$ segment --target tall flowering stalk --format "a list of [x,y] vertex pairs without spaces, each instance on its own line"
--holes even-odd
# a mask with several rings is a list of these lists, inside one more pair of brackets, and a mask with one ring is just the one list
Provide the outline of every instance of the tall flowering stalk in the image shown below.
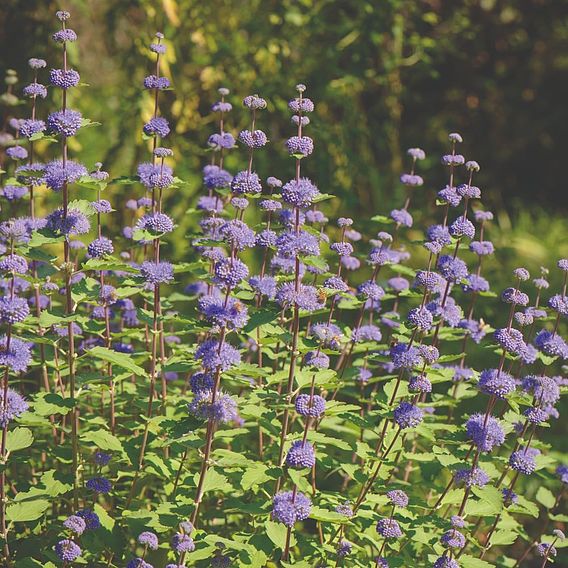
[[[133,479],[127,504],[129,505],[133,497],[137,481],[144,465],[144,458],[148,444],[150,420],[153,416],[158,369],[158,349],[162,344],[159,318],[161,314],[160,295],[160,286],[173,281],[173,266],[168,262],[160,259],[160,240],[163,235],[173,231],[174,225],[170,217],[161,211],[163,191],[175,185],[171,167],[166,164],[165,160],[173,155],[173,150],[159,146],[159,141],[169,135],[170,127],[167,119],[159,115],[159,92],[169,87],[169,79],[160,76],[160,57],[166,53],[166,47],[162,42],[164,35],[159,32],[155,35],[156,41],[150,45],[150,51],[156,54],[156,74],[144,78],[144,87],[154,92],[153,116],[143,125],[143,134],[151,140],[151,162],[139,163],[138,170],[139,179],[151,196],[151,211],[143,216],[134,227],[142,233],[140,240],[146,243],[150,238],[150,259],[143,262],[140,267],[140,274],[152,296],[152,321],[150,346],[149,389],[145,425],[138,457],[138,466]],[[162,371],[162,397],[165,401],[165,377]]]

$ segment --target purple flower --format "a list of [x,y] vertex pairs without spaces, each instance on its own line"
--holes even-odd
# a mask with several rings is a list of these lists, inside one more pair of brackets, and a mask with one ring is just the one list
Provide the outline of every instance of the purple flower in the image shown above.
[[455,560],[445,555],[437,558],[433,564],[433,568],[460,568],[459,563]]
[[320,252],[319,242],[317,237],[305,231],[301,230],[297,233],[294,231],[287,231],[282,233],[276,240],[276,246],[279,256],[288,258],[302,256],[319,256]]
[[78,72],[72,69],[51,69],[50,72],[49,77],[51,85],[66,90],[70,88],[74,87],[78,84],[80,80],[80,76]]
[[293,282],[288,282],[281,285],[278,289],[276,295],[276,301],[283,307],[287,307],[293,305],[297,306],[299,309],[310,312],[323,308],[325,304],[325,298],[320,295],[315,287],[308,285],[300,284],[297,290],[296,290]]
[[47,119],[47,126],[49,131],[56,134],[60,134],[65,137],[70,137],[75,135],[81,126],[82,120],[82,116],[80,112],[69,109],[65,109],[67,110],[54,112],[49,115]]
[[8,157],[14,160],[25,160],[28,156],[28,151],[23,147],[18,145],[11,147],[7,148],[5,152]]
[[353,545],[348,541],[347,541],[343,539],[341,540],[340,540],[337,546],[337,555],[342,558],[349,555],[351,553]]
[[457,207],[460,203],[462,198],[456,191],[455,187],[446,186],[438,192],[438,198],[444,203],[449,205],[453,207]]
[[[28,410],[29,405],[21,395],[12,389],[10,387],[7,392],[6,402],[4,405],[4,393],[2,389],[0,392],[0,426],[5,427],[12,421]],[[2,357],[3,353],[0,350],[0,362],[4,365],[6,364]],[[0,338],[0,349],[2,349],[2,341]],[[13,337],[11,341],[15,341]]]
[[236,194],[258,194],[262,192],[262,187],[259,176],[254,172],[249,172],[245,170],[237,173],[233,178],[231,182],[231,190]]
[[407,320],[411,327],[417,328],[419,331],[424,332],[428,331],[432,328],[433,322],[433,317],[431,312],[427,308],[423,307],[417,307],[419,308],[414,308],[408,313]]
[[478,345],[486,334],[487,326],[483,323],[473,319],[463,319],[459,322],[458,327],[465,330],[466,332],[472,339]]
[[512,469],[521,473],[525,475],[531,475],[535,471],[536,467],[536,463],[533,455],[521,449],[512,453],[509,459],[509,464]]
[[261,97],[256,94],[246,96],[243,100],[243,105],[247,108],[251,110],[261,110],[267,108],[267,103],[265,99]]
[[465,527],[465,521],[463,517],[456,515],[452,515],[450,518],[451,523],[453,527],[461,528]]
[[91,202],[91,206],[95,212],[100,213],[108,213],[112,211],[112,209],[111,205],[109,201],[104,199],[102,199],[97,201]]
[[112,485],[110,481],[104,477],[95,477],[90,479],[86,482],[86,486],[88,489],[101,494],[105,494],[110,492],[112,488]]
[[399,293],[405,290],[409,289],[410,285],[408,280],[402,277],[393,277],[388,280],[388,285],[395,293]]
[[536,347],[545,354],[554,357],[559,357],[563,359],[568,359],[568,345],[561,336],[558,335],[546,330],[541,330],[535,338],[534,342]]
[[305,136],[297,137],[299,136],[293,136],[286,141],[286,147],[289,154],[296,157],[300,156],[305,157],[312,154],[314,147],[314,143],[311,137]]
[[361,263],[356,257],[341,257],[341,264],[345,269],[350,270],[356,270],[360,267]]
[[159,212],[155,212],[151,213],[148,213],[138,220],[135,229],[146,230],[156,234],[162,234],[171,232],[174,228],[174,224],[171,218],[166,214]]
[[236,219],[226,222],[220,227],[219,232],[224,241],[233,248],[239,250],[243,250],[246,248],[254,247],[255,243],[255,238],[254,231],[252,230],[242,221]]
[[286,458],[286,465],[295,469],[310,468],[316,464],[315,452],[312,444],[306,441],[301,440],[297,440],[292,443],[292,445],[288,451]]
[[353,517],[354,513],[353,509],[351,506],[349,501],[345,501],[344,503],[340,504],[335,507],[335,511],[340,514],[344,516],[349,518]]
[[405,368],[409,369],[419,365],[422,360],[418,349],[412,346],[409,346],[405,343],[399,343],[390,348],[390,356],[395,369]]
[[523,338],[523,335],[520,331],[513,328],[510,329],[506,328],[499,328],[494,333],[494,338],[502,347],[506,351],[514,355],[521,355],[526,349],[526,345]]
[[402,401],[394,411],[394,420],[401,429],[413,428],[419,425],[423,419],[423,413],[421,409],[414,405],[406,401]]
[[456,484],[463,483],[467,487],[484,487],[489,481],[489,477],[485,471],[479,467],[475,467],[474,469],[468,467],[457,471],[456,470],[454,477]]
[[546,376],[529,375],[523,378],[521,382],[521,386],[524,391],[533,394],[534,398],[544,404],[556,404],[560,398],[560,389],[558,383],[553,378]]
[[247,278],[249,273],[248,268],[243,262],[235,258],[233,259],[223,259],[215,263],[214,269],[215,279],[214,279],[217,284],[221,284],[229,288],[234,288],[243,280]]
[[48,215],[47,218],[46,228],[56,234],[63,235],[67,238],[70,236],[78,235],[87,233],[90,229],[90,224],[86,216],[81,211],[74,209],[68,209],[66,218],[62,208],[58,208]]
[[232,149],[235,145],[235,140],[232,134],[224,132],[225,133],[216,133],[211,135],[208,139],[207,143],[209,147],[216,151],[223,149]]
[[29,190],[27,186],[9,185],[9,184],[0,189],[0,194],[8,201],[13,201],[18,200],[26,196]]
[[229,187],[233,178],[231,174],[215,165],[207,165],[203,171],[203,179],[205,186],[209,189],[220,189]]
[[86,528],[86,524],[84,520],[80,517],[76,515],[71,515],[63,522],[63,526],[67,529],[79,536],[82,535]]
[[239,134],[239,140],[246,146],[250,148],[261,148],[267,144],[268,140],[265,133],[261,130],[256,130],[252,132],[249,130],[242,130]]
[[180,533],[176,533],[172,539],[172,547],[177,554],[191,552],[195,549],[195,545],[193,540],[188,534]]
[[311,396],[307,394],[301,394],[297,396],[295,403],[295,409],[298,414],[302,416],[308,416],[312,418],[318,418],[325,412],[326,402],[324,398],[318,395]]
[[90,509],[84,509],[77,512],[76,514],[84,520],[86,524],[86,528],[89,530],[93,530],[98,529],[101,525],[98,515]]
[[[7,340],[6,336],[0,336],[0,365],[5,366],[15,372],[25,372],[28,366],[31,362],[31,344],[16,338],[12,336],[8,351],[6,348],[7,344]],[[10,393],[8,396],[8,402],[10,399]],[[20,407],[19,403],[14,407]],[[15,402],[17,400],[15,396],[14,398]],[[0,392],[0,397],[2,396]]]
[[217,394],[213,402],[213,391],[209,390],[200,390],[195,392],[194,400],[188,406],[189,412],[198,418],[224,423],[231,422],[238,418],[238,409],[236,401],[229,395],[220,391]]
[[56,42],[60,43],[71,42],[75,42],[77,39],[77,35],[75,31],[69,28],[59,30],[52,35],[52,39]]
[[313,112],[314,108],[314,104],[312,100],[308,98],[296,98],[288,102],[288,107],[292,112],[297,113],[308,113]]
[[248,281],[251,286],[256,293],[263,295],[270,299],[274,298],[276,294],[276,281],[273,277],[267,276],[259,277],[261,276],[251,276]]
[[159,262],[148,261],[144,261],[140,267],[140,275],[147,283],[153,285],[170,282],[174,279],[173,266],[168,262],[163,261]]
[[81,548],[77,544],[72,541],[68,539],[64,539],[55,544],[55,553],[59,559],[65,562],[74,562],[81,554]]
[[459,238],[464,236],[468,238],[473,239],[475,235],[475,228],[473,224],[468,219],[463,217],[459,217],[450,225],[449,230],[450,234],[454,237]]
[[408,388],[410,392],[432,392],[432,384],[425,376],[421,374],[422,375],[416,375],[411,377],[409,381]]
[[526,306],[529,302],[528,295],[515,288],[511,287],[504,290],[501,295],[501,299],[505,302],[523,306]]
[[45,166],[43,173],[46,185],[56,192],[62,189],[65,183],[71,184],[75,182],[83,176],[88,175],[88,171],[82,164],[69,160],[68,160],[64,167],[62,161],[55,160],[47,163]]
[[94,460],[97,465],[102,466],[106,466],[111,460],[111,455],[101,451],[97,451],[94,455]]
[[548,304],[551,308],[560,314],[564,316],[568,316],[568,296],[564,296],[557,294],[549,299]]
[[300,492],[294,493],[290,491],[277,493],[273,498],[272,519],[283,524],[288,527],[292,527],[298,521],[304,520],[309,517],[311,510],[311,501],[307,496]]
[[0,322],[10,324],[20,323],[26,319],[30,312],[29,306],[26,299],[15,296],[12,298],[9,296],[0,297]]
[[388,539],[392,539],[401,538],[403,534],[397,521],[391,518],[383,518],[378,521],[376,527],[377,533],[383,537]]
[[508,395],[515,391],[516,386],[514,378],[504,371],[500,371],[497,369],[487,369],[481,372],[479,382],[478,384],[481,391],[487,394],[503,399]]
[[484,452],[490,452],[493,448],[502,445],[505,439],[505,434],[499,421],[491,415],[487,416],[480,414],[473,414],[467,421],[465,427],[468,438],[476,445],[479,451]]
[[553,557],[557,555],[557,551],[555,547],[550,543],[546,542],[541,542],[536,545],[536,551],[539,556],[543,557],[547,557],[551,556]]
[[236,298],[230,297],[225,302],[225,298],[210,295],[199,298],[198,305],[199,309],[204,315],[207,321],[217,326],[233,330],[242,328],[248,321],[248,308]]
[[462,287],[463,291],[467,293],[472,292],[472,293],[485,292],[489,291],[490,287],[487,280],[481,276],[472,273],[467,275],[465,282],[462,283]]
[[219,342],[215,339],[208,339],[199,345],[195,353],[195,358],[201,360],[202,364],[205,369],[215,370],[219,367],[222,372],[226,371],[231,367],[240,363],[241,358],[238,350],[231,345],[225,342],[219,348]]
[[128,562],[126,568],[153,568],[153,566],[145,561],[145,560],[139,557],[136,557]]
[[163,138],[168,136],[170,132],[170,127],[168,122],[165,118],[161,117],[152,117],[143,127],[143,132],[148,136],[159,136]]
[[479,187],[473,186],[469,184],[461,184],[456,187],[456,192],[461,196],[468,199],[481,199],[481,191]]
[[450,529],[444,533],[440,539],[441,544],[446,548],[453,548],[460,549],[464,547],[466,543],[465,536],[460,532],[455,529]]
[[164,77],[158,77],[155,75],[150,75],[144,78],[143,84],[146,89],[155,89],[162,90],[170,88],[170,82],[168,78]]
[[410,213],[405,209],[395,209],[390,212],[390,216],[393,221],[398,224],[407,227],[412,227],[413,223],[413,219]]
[[458,258],[454,258],[448,255],[442,255],[438,260],[437,266],[442,276],[449,282],[458,283],[467,277],[468,273],[467,266],[464,261]]
[[21,121],[19,129],[20,135],[26,138],[31,138],[35,134],[42,132],[46,129],[46,125],[44,121],[35,119],[25,119]]
[[371,324],[367,324],[359,327],[352,332],[351,340],[354,342],[373,341],[381,341],[382,337],[380,330],[377,326]]
[[195,393],[199,391],[209,391],[213,389],[215,380],[211,374],[203,372],[197,372],[191,376],[190,380],[190,384],[191,390]]
[[91,257],[97,258],[112,254],[114,252],[114,248],[111,240],[105,237],[101,237],[96,239],[89,244],[87,248],[88,252]]
[[324,353],[320,351],[310,351],[305,354],[304,359],[304,365],[313,367],[321,369],[325,369],[329,368],[330,360],[328,356]]
[[404,508],[408,507],[409,500],[408,495],[404,491],[400,490],[392,490],[387,492],[387,496],[391,504],[397,507]]
[[298,181],[292,180],[286,183],[282,188],[282,197],[285,202],[295,207],[306,208],[312,205],[313,201],[319,196],[319,191],[315,185],[307,178],[300,178]]

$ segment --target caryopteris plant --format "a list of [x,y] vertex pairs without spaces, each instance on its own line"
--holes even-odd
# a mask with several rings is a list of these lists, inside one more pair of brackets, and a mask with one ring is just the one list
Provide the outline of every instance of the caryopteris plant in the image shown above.
[[[81,79],[67,58],[78,35],[69,27],[70,13],[60,10],[53,38],[61,48],[61,59],[50,70],[42,59],[29,59],[31,83],[20,90],[13,72],[7,74],[6,129],[2,134],[0,353],[0,530],[2,566],[23,568],[65,566],[132,568],[323,566],[474,568],[548,565],[561,558],[568,467],[546,432],[559,421],[568,347],[561,334],[568,311],[568,259],[558,260],[562,288],[549,291],[548,268],[533,279],[524,267],[504,276],[506,289],[491,291],[493,244],[488,240],[493,214],[481,208],[476,178],[480,165],[462,156],[463,137],[453,132],[440,166],[447,169],[447,185],[435,194],[424,182],[419,165],[435,166],[420,147],[408,149],[409,171],[399,177],[406,190],[402,207],[357,224],[345,215],[329,222],[328,198],[305,173],[304,162],[315,150],[311,120],[318,109],[301,83],[289,103],[291,136],[283,142],[260,129],[270,123],[271,102],[256,94],[241,93],[243,130],[233,134],[231,92],[223,86],[212,108],[219,129],[208,138],[202,194],[187,212],[195,217],[196,234],[181,235],[167,205],[196,193],[173,174],[173,165],[185,159],[171,150],[175,130],[161,112],[170,81],[163,73],[168,40],[159,32],[151,44],[152,70],[143,81],[152,110],[140,123],[148,154],[136,172],[103,172],[102,164],[82,165],[76,151],[83,129],[94,124],[79,113]],[[290,166],[282,171],[258,171],[254,164],[258,152],[287,152]],[[185,237],[192,245],[188,258],[173,264],[175,244]],[[241,170],[227,171],[228,151]],[[127,227],[112,221],[119,209]]]

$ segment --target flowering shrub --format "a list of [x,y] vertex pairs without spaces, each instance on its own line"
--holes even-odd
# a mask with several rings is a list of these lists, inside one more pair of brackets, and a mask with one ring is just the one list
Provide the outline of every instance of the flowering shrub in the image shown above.
[[[303,163],[318,147],[307,133],[316,106],[301,83],[289,105],[293,132],[282,148],[292,157],[285,181],[254,171],[255,154],[271,142],[261,127],[270,104],[256,93],[243,99],[251,124],[235,136],[227,128],[230,92],[222,87],[213,109],[220,127],[208,140],[210,160],[203,170],[203,193],[196,204],[201,232],[190,237],[195,253],[190,262],[170,263],[167,254],[176,223],[163,208],[166,193],[182,194],[184,183],[173,173],[173,152],[165,144],[173,129],[160,112],[160,92],[170,87],[159,62],[167,47],[162,33],[150,44],[156,66],[142,85],[154,96],[154,112],[141,128],[151,150],[134,177],[111,179],[99,163],[90,172],[72,153],[74,137],[92,123],[67,104],[81,76],[67,65],[67,46],[78,37],[67,25],[70,13],[59,11],[60,29],[52,35],[62,48],[62,67],[49,71],[50,88],[60,89],[61,106],[40,118],[48,88],[38,82],[46,61],[30,59],[35,80],[22,91],[31,101],[31,117],[10,120],[16,135],[6,152],[8,176],[2,190],[5,209],[26,215],[1,220],[3,296],[0,300],[1,427],[0,527],[4,566],[217,566],[517,566],[530,556],[544,567],[564,544],[561,508],[568,471],[542,434],[559,416],[557,406],[567,381],[560,374],[568,346],[559,332],[562,317],[568,315],[568,259],[557,262],[565,281],[559,293],[548,294],[547,269],[533,281],[525,268],[516,269],[498,301],[483,273],[483,259],[495,251],[485,232],[494,215],[478,207],[482,192],[473,182],[480,165],[459,153],[462,136],[453,132],[441,162],[448,172],[448,184],[437,193],[438,217],[417,243],[405,234],[415,223],[409,206],[425,182],[416,169],[426,152],[416,147],[408,150],[410,170],[399,178],[408,191],[402,207],[372,218],[381,230],[367,239],[346,216],[330,223],[320,205],[328,198],[302,170]],[[114,207],[132,210],[132,223],[118,235],[109,234],[104,224]],[[139,188],[141,198],[111,201],[101,197],[110,184]],[[42,218],[36,214],[47,192],[56,192],[60,205]],[[243,170],[229,173],[224,162],[230,150],[241,153]],[[58,142],[47,163],[36,162],[37,145]],[[426,250],[426,265],[413,268],[411,252]],[[92,199],[74,199],[74,191],[90,192]]]

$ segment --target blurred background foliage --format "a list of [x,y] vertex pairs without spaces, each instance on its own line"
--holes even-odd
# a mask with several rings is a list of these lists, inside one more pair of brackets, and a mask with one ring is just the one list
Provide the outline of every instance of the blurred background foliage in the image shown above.
[[[71,48],[71,64],[77,66],[89,87],[76,90],[70,104],[102,126],[86,130],[71,142],[89,167],[99,159],[114,177],[134,174],[138,162],[148,158],[148,148],[141,135],[141,124],[151,114],[151,100],[142,87],[143,77],[151,72],[152,61],[147,46],[156,31],[164,31],[168,48],[164,72],[172,78],[174,90],[164,94],[161,107],[176,129],[169,141],[176,151],[175,173],[189,182],[182,199],[172,196],[168,205],[185,233],[193,221],[183,216],[193,197],[200,192],[200,170],[206,161],[205,142],[216,126],[209,110],[219,86],[229,86],[234,109],[227,126],[236,134],[249,117],[239,103],[244,95],[258,92],[269,101],[269,111],[262,114],[259,126],[268,132],[272,145],[257,154],[256,169],[262,177],[291,175],[292,167],[282,143],[292,131],[286,106],[297,82],[305,82],[316,105],[311,133],[316,140],[316,151],[304,168],[324,192],[336,194],[329,213],[355,216],[360,228],[371,232],[380,228],[368,219],[402,204],[403,190],[397,179],[404,166],[404,150],[410,146],[423,146],[429,157],[421,168],[427,182],[414,203],[427,214],[434,214],[433,195],[445,182],[445,173],[438,160],[447,146],[447,132],[458,131],[465,137],[461,152],[482,165],[477,184],[482,188],[484,206],[497,212],[490,235],[501,248],[492,269],[506,286],[503,268],[512,268],[522,260],[534,271],[568,254],[568,233],[564,219],[568,209],[564,157],[568,108],[567,0],[554,0],[176,0],[3,0],[0,15],[0,71],[11,67],[20,74],[19,89],[31,78],[26,61],[31,56],[47,58],[49,66],[59,66],[60,54],[48,37],[55,27],[54,11],[62,7],[72,12],[71,26],[78,32],[80,41]],[[226,162],[234,172],[245,164],[244,152],[236,150]],[[115,185],[113,193],[128,192],[140,197],[140,188]],[[172,253],[179,258],[187,251],[187,244],[180,238]],[[40,105],[40,116],[53,109],[57,100]],[[9,111],[25,116],[25,106]],[[115,215],[117,227],[124,212]],[[56,149],[45,148],[46,157]]]

